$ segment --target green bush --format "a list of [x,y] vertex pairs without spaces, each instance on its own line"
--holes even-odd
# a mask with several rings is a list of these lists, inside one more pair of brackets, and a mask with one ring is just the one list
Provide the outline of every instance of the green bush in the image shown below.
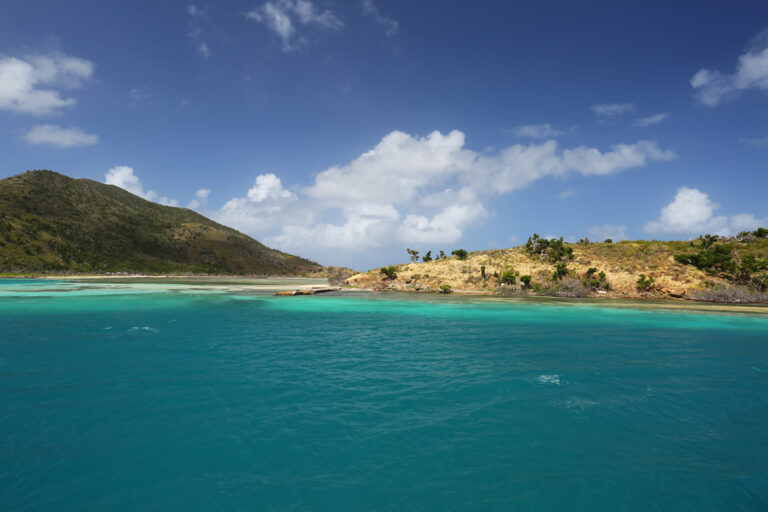
[[526,289],[530,289],[531,287],[531,282],[532,276],[530,275],[524,275],[520,277],[521,284],[522,283],[524,288]]
[[440,286],[440,293],[450,293],[452,292],[452,288],[451,285],[447,284],[444,284]]
[[468,252],[466,250],[462,249],[458,249],[451,252],[452,256],[453,254],[458,260],[463,261],[467,260],[468,256]]
[[516,279],[520,272],[517,272],[513,269],[509,269],[502,273],[500,280],[503,283],[507,284],[512,285],[516,284]]
[[397,273],[397,267],[395,266],[390,266],[386,267],[382,267],[379,272],[384,275],[391,280],[394,280],[397,276],[396,271]]
[[655,286],[654,278],[652,276],[648,277],[644,274],[640,274],[637,281],[637,287],[639,291],[643,292],[647,292],[653,290]]
[[567,267],[567,262],[555,263],[555,270],[553,273],[552,280],[555,281],[567,275],[568,272]]
[[432,258],[431,254],[431,250],[430,250],[423,256],[422,261],[425,262],[431,262],[433,258]]
[[731,245],[723,244],[709,248],[701,249],[697,254],[680,254],[674,256],[675,260],[682,264],[691,265],[697,268],[713,275],[723,272],[733,274],[737,269],[736,265],[733,259],[733,249]]

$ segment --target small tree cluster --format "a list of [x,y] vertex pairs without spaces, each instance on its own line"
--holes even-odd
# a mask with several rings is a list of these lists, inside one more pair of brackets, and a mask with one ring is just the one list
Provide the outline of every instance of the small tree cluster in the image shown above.
[[517,278],[519,276],[519,272],[514,270],[515,269],[511,268],[504,271],[500,276],[500,282],[504,284],[512,285],[516,284]]
[[[719,237],[711,235],[707,235],[698,238],[702,241],[702,248],[696,253],[674,255],[675,260],[682,264],[693,266],[711,275],[720,277],[741,285],[746,285],[758,291],[765,291],[768,287],[768,261],[758,258],[753,254],[743,254],[738,261],[735,257],[732,245],[725,243],[715,244]],[[747,241],[753,237],[758,237],[762,234],[768,234],[768,230],[763,227],[751,233],[743,232],[737,235]]]
[[596,290],[602,288],[610,291],[610,283],[606,279],[607,276],[605,272],[601,271],[595,267],[591,267],[585,272],[584,279],[585,277],[585,282],[591,289]]
[[555,263],[555,269],[552,276],[552,281],[556,281],[563,278],[568,274],[567,263],[565,262]]
[[407,252],[409,255],[411,262],[414,263],[418,261],[419,257],[419,251],[410,249],[411,248],[407,248]]
[[386,266],[388,267],[383,267],[380,269],[380,273],[384,275],[391,280],[392,280],[396,279],[397,275],[397,267],[395,266]]
[[468,252],[466,250],[462,249],[452,250],[451,254],[457,258],[458,260],[463,261],[467,260],[468,256]]
[[675,260],[682,264],[691,265],[712,275],[715,275],[723,273],[732,274],[736,271],[736,265],[733,259],[733,249],[731,245],[727,244],[723,244],[712,246],[714,237],[707,235],[702,240],[702,248],[698,253],[692,254],[679,254],[674,256]]
[[565,245],[562,236],[558,239],[553,238],[549,239],[539,237],[539,235],[534,233],[528,240],[525,245],[526,250],[529,254],[547,258],[550,262],[554,263],[564,260],[569,260],[573,259],[573,249]]
[[644,274],[640,274],[636,283],[637,285],[637,289],[642,292],[647,292],[655,289],[655,281],[653,276],[648,277]]

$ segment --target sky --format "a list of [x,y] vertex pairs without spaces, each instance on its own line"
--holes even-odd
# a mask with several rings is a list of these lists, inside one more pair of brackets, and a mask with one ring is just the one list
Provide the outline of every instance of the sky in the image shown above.
[[0,26],[0,178],[39,168],[113,184],[158,203],[190,208],[276,248],[326,264],[366,269],[408,260],[406,247],[426,252],[503,248],[523,243],[531,233],[577,239],[689,239],[705,232],[726,235],[768,224],[768,3],[761,0],[735,2],[495,1],[482,2],[351,0],[187,1],[23,1],[4,4]]

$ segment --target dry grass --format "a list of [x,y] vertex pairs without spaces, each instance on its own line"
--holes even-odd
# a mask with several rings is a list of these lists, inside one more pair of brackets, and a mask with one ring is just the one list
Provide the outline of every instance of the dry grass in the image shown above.
[[[568,244],[574,251],[574,259],[567,264],[571,277],[582,277],[590,267],[595,267],[606,273],[611,289],[607,296],[637,297],[642,296],[691,296],[692,291],[705,288],[705,282],[720,282],[693,267],[676,263],[673,255],[693,251],[688,242],[625,241],[613,244],[600,243],[584,245]],[[472,252],[466,261],[460,261],[453,257],[426,263],[410,263],[398,265],[398,271],[396,280],[385,279],[377,269],[350,277],[349,282],[357,287],[421,291],[436,291],[440,285],[449,284],[455,291],[494,293],[500,284],[493,276],[494,272],[500,274],[512,268],[522,275],[531,275],[535,284],[545,285],[550,280],[554,267],[548,261],[531,258],[522,246],[509,249]],[[640,273],[655,277],[656,290],[644,295],[637,291],[636,282]],[[481,277],[481,266],[486,266],[487,279],[484,283]]]

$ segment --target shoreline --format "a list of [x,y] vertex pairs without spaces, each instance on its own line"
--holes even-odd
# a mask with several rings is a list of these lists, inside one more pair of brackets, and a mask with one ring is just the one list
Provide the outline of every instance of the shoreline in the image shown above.
[[[522,293],[503,295],[490,291],[453,289],[450,293],[428,292],[404,289],[394,290],[369,287],[357,287],[346,285],[330,295],[355,293],[382,295],[399,295],[417,297],[440,297],[473,298],[492,301],[529,302],[545,302],[575,305],[586,305],[626,308],[737,312],[768,315],[768,304],[758,303],[727,303],[698,301],[687,298],[678,298],[666,296],[626,296],[615,294],[590,297],[563,297]],[[132,281],[137,284],[154,282],[167,284],[213,286],[217,285],[251,287],[259,290],[272,291],[308,290],[321,283],[328,284],[327,278],[318,277],[210,275],[145,275],[141,274],[111,275],[94,274],[76,275],[26,274],[22,275],[1,275],[0,279],[19,280],[27,279],[128,283]]]

